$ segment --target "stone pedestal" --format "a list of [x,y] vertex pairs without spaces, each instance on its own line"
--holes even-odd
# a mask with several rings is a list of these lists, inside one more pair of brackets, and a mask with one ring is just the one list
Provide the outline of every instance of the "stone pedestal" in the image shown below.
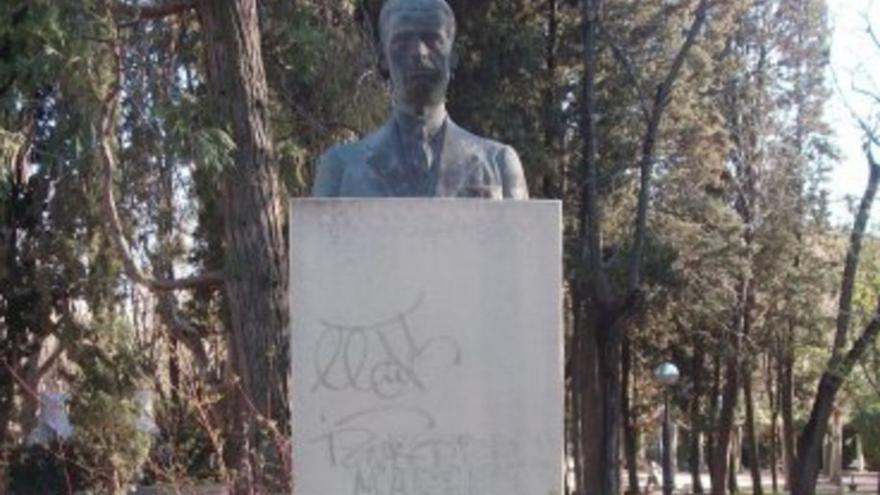
[[295,495],[557,495],[562,493],[563,418],[561,222],[559,202],[464,200],[385,200],[295,200],[291,205],[292,396],[294,445]]

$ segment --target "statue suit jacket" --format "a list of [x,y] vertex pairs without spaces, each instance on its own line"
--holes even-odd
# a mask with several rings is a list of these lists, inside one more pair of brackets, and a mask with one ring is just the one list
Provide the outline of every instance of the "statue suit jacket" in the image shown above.
[[376,132],[356,142],[333,146],[319,158],[312,194],[316,197],[389,197],[412,196],[501,198],[528,199],[528,191],[520,160],[513,148],[495,141],[477,136],[463,129],[447,117],[439,161],[433,165],[431,180],[423,191],[414,193],[407,185],[407,170],[394,147],[396,129],[392,119]]

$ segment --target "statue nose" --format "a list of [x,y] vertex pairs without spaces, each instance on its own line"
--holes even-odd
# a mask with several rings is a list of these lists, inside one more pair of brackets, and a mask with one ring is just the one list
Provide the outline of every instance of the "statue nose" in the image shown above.
[[417,41],[415,47],[413,55],[420,61],[427,61],[429,54],[429,50],[427,44],[422,41]]

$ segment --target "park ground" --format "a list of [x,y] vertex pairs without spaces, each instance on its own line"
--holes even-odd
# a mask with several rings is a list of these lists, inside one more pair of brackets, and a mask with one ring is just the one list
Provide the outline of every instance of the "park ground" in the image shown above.
[[[827,477],[821,476],[817,487],[817,495],[822,495],[856,493],[878,493],[878,473],[866,471],[857,472],[853,471],[844,471],[842,485],[833,484]],[[680,472],[676,475],[675,494],[692,494],[692,479],[690,473]],[[753,493],[751,476],[748,471],[744,471],[737,476],[739,493],[744,494]],[[762,486],[764,494],[769,495],[773,493],[769,471],[763,471],[762,476]],[[703,473],[702,480],[704,491],[708,491],[710,484],[708,473]],[[640,487],[644,490],[648,475],[646,473],[640,476]],[[654,486],[648,493],[653,495],[662,493],[661,486]]]
[[[817,495],[834,495],[854,493],[861,494],[878,494],[878,473],[866,471],[857,472],[853,471],[844,471],[843,481],[842,485],[834,484],[825,476],[820,477],[817,489]],[[143,487],[136,490],[136,495],[164,495],[168,493],[179,493],[185,495],[227,495],[228,491],[220,485],[212,485],[193,488],[179,487],[175,490],[163,490],[156,487]],[[690,473],[680,472],[676,475],[675,494],[683,495],[692,493],[692,479]],[[745,471],[738,475],[737,480],[740,494],[745,495],[753,493],[752,489],[751,476]],[[658,495],[662,494],[661,486],[654,486],[645,492],[648,473],[641,473],[639,481],[643,493],[650,495]],[[770,473],[766,471],[762,473],[762,480],[763,494],[768,495],[773,495]],[[704,491],[708,492],[710,485],[708,474],[704,473],[702,479]]]

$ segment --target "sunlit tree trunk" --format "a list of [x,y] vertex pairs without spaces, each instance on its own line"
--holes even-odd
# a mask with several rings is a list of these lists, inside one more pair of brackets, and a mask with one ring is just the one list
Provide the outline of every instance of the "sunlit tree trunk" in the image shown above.
[[282,428],[287,422],[285,389],[287,366],[285,331],[288,318],[286,259],[282,226],[284,222],[282,197],[270,134],[268,92],[261,51],[261,43],[256,0],[202,0],[197,4],[204,38],[208,88],[217,127],[228,131],[236,144],[231,165],[224,171],[223,200],[225,255],[225,288],[230,318],[230,351],[240,390],[238,409],[240,424],[236,435],[235,462],[239,481],[236,491],[247,492],[266,482],[266,473],[261,472],[262,463],[249,458],[257,454],[271,457],[285,456],[284,446],[268,427],[274,423]]

